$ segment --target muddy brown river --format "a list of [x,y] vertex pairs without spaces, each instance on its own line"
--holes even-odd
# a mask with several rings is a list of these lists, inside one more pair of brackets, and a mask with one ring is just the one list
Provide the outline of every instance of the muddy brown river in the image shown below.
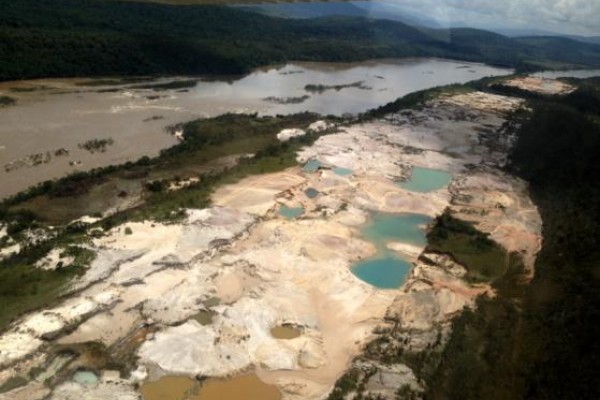
[[[177,142],[176,138],[166,132],[165,127],[184,121],[231,112],[257,112],[261,114],[283,114],[306,111],[338,115],[358,113],[382,105],[408,93],[441,85],[465,82],[483,77],[509,74],[511,70],[476,64],[434,59],[409,59],[337,64],[321,63],[293,63],[276,67],[261,68],[246,76],[227,80],[182,77],[159,79],[151,83],[198,80],[194,87],[155,91],[151,88],[140,88],[150,82],[102,86],[90,79],[54,79],[0,83],[0,95],[17,98],[17,105],[0,108],[0,198],[13,194],[33,184],[77,171],[135,160],[145,155],[152,156]],[[95,139],[110,141],[104,146],[86,148],[86,143]]]

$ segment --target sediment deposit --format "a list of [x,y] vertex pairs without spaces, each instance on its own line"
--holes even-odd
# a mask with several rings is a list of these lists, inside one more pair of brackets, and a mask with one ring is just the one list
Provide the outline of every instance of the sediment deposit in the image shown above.
[[[103,379],[90,387],[68,380],[54,388],[51,399],[135,398],[135,384],[169,375],[224,377],[253,370],[262,381],[278,386],[285,399],[323,399],[368,343],[392,328],[413,353],[440,343],[448,334],[450,319],[484,292],[493,295],[491,287],[466,283],[465,268],[444,255],[423,252],[425,248],[395,241],[386,246],[413,261],[414,267],[404,285],[391,291],[375,288],[357,278],[350,269],[355,262],[375,254],[376,248],[359,234],[371,212],[416,213],[434,217],[449,209],[453,216],[470,222],[510,251],[521,253],[530,271],[540,244],[540,219],[523,182],[501,171],[513,139],[503,127],[507,112],[521,105],[518,99],[476,92],[438,98],[415,110],[403,110],[376,121],[349,126],[324,137],[298,154],[300,163],[318,159],[322,167],[313,173],[297,167],[278,173],[251,177],[218,189],[213,195],[213,208],[188,211],[184,221],[172,224],[131,222],[115,228],[90,244],[98,257],[71,289],[73,297],[55,308],[29,314],[0,336],[0,383],[50,363],[46,351],[56,345],[96,342],[115,350],[133,333],[146,329],[131,351],[136,356],[133,367],[110,384]],[[367,392],[390,397],[400,385],[421,389],[414,373],[405,365],[386,366],[372,363],[361,367],[378,371],[367,378]],[[409,192],[396,183],[408,178],[414,165],[452,172],[453,180],[449,187],[426,193]],[[41,399],[49,393],[34,380],[24,387],[0,395],[0,399]],[[272,337],[271,328],[288,323],[302,330],[299,337],[286,340]],[[304,215],[290,221],[277,213],[281,205],[304,208]],[[343,177],[335,173],[333,167],[347,168],[353,172]],[[203,312],[211,316],[207,324],[195,316]]]

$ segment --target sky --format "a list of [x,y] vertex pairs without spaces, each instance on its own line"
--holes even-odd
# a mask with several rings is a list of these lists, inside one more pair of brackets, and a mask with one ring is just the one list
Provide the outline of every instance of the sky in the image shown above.
[[482,28],[534,29],[574,35],[596,36],[600,35],[600,0],[383,0],[382,3],[416,12],[434,18],[443,23],[453,26],[461,25]]

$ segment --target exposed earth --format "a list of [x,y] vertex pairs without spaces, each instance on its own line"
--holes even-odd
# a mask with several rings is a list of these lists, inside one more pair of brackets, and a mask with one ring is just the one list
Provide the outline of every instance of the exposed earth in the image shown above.
[[[201,210],[189,209],[182,223],[129,222],[91,240],[88,247],[98,253],[88,270],[70,288],[69,295],[59,306],[30,313],[15,323],[0,336],[0,384],[35,375],[24,385],[0,395],[1,400],[140,398],[140,387],[170,376],[207,380],[206,387],[222,378],[253,374],[265,384],[277,388],[283,399],[323,399],[352,364],[373,372],[366,380],[366,392],[392,399],[397,388],[406,385],[418,393],[422,386],[408,366],[401,364],[386,366],[356,359],[370,342],[392,329],[412,353],[445,343],[452,317],[472,304],[477,295],[495,295],[490,285],[469,283],[466,268],[445,255],[429,252],[424,247],[398,241],[387,243],[388,248],[411,261],[414,266],[404,284],[396,289],[379,289],[360,280],[350,271],[354,263],[373,255],[378,250],[359,233],[373,212],[422,214],[433,218],[447,211],[456,218],[470,222],[509,252],[519,253],[530,273],[541,242],[541,220],[523,182],[501,170],[514,138],[505,125],[507,113],[521,106],[519,99],[478,92],[443,95],[419,108],[392,113],[378,120],[342,127],[339,132],[324,136],[298,153],[298,162],[319,161],[316,172],[294,167],[279,173],[253,176],[220,188],[212,195],[213,207]],[[429,192],[410,192],[397,183],[409,179],[413,166],[447,171],[454,177],[449,187]],[[296,219],[283,218],[278,211],[281,206],[303,207],[304,213]],[[292,325],[300,335],[288,338],[276,338],[272,328]],[[79,382],[71,376],[76,371],[93,371],[98,380]],[[173,398],[202,398],[202,387],[197,397],[187,389]],[[561,93],[568,89],[545,81],[540,90],[556,86]],[[350,170],[350,174],[335,173],[334,168]],[[56,261],[51,256],[41,268]],[[540,86],[522,80],[529,88]]]

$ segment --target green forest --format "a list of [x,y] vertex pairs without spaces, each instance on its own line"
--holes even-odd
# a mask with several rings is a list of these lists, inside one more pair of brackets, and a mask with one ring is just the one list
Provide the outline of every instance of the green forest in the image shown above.
[[522,125],[518,130],[518,139],[511,155],[510,171],[526,180],[530,185],[531,196],[538,207],[543,221],[543,245],[536,261],[535,278],[527,284],[516,270],[494,284],[498,292],[496,298],[480,297],[476,311],[468,310],[454,321],[452,335],[437,369],[427,380],[429,386],[425,399],[600,399],[600,388],[596,375],[600,367],[600,346],[597,339],[600,335],[600,251],[600,188],[598,156],[600,152],[600,82],[597,78],[578,82],[582,86],[575,93],[561,97],[536,97],[529,100],[530,114],[514,115],[515,119],[521,118]]
[[0,81],[42,77],[198,74],[243,74],[257,66],[294,60],[321,61],[352,61],[390,57],[441,57],[469,61],[475,61],[527,70],[545,68],[600,66],[600,46],[559,38],[529,38],[513,39],[489,32],[472,29],[431,30],[414,28],[399,22],[349,17],[334,17],[305,20],[275,18],[222,6],[183,6],[102,0],[0,0]]

